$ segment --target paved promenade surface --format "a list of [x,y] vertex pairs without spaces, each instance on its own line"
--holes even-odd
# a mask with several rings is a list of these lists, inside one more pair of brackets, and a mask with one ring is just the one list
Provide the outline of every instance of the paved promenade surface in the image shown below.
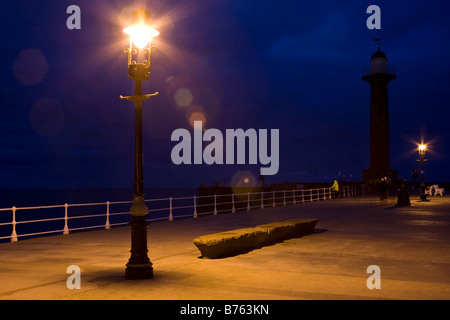
[[[418,202],[418,197],[411,197],[412,207],[395,207],[396,197],[382,202],[373,197],[361,196],[230,214],[152,223],[149,228],[149,256],[154,266],[154,278],[147,280],[124,280],[124,267],[129,258],[130,232],[128,227],[45,237],[0,244],[0,299],[189,299],[227,299],[265,299],[450,299],[450,200],[448,196],[431,198],[430,203]],[[289,240],[244,254],[222,259],[202,259],[192,240],[201,235],[299,217],[320,218],[315,234]],[[66,270],[69,265],[78,265],[81,269],[81,289],[69,290],[66,285],[67,276]],[[381,289],[368,290],[366,283],[369,276],[366,272],[369,265],[378,265],[381,271]]]

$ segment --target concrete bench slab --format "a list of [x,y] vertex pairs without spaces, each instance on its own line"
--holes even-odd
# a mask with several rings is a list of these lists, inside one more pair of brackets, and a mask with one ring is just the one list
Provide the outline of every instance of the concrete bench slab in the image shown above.
[[319,219],[302,218],[276,222],[258,226],[251,228],[244,228],[206,235],[197,238],[193,240],[203,257],[213,259],[227,257],[246,252],[283,241],[292,238],[296,238],[305,235],[313,233],[315,226]]

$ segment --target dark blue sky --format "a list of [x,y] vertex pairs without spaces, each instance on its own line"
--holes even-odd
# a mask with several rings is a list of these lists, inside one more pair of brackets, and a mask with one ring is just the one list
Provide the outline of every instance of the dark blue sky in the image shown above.
[[[191,115],[204,114],[207,128],[230,129],[280,129],[280,168],[278,174],[265,178],[270,182],[330,180],[340,173],[357,181],[369,164],[369,122],[370,86],[360,78],[376,48],[373,38],[382,38],[382,48],[399,77],[389,84],[391,148],[391,165],[403,177],[410,178],[418,157],[415,143],[423,139],[431,144],[425,171],[427,180],[450,181],[449,159],[450,155],[450,89],[450,4],[446,1],[294,1],[236,0],[204,1],[176,0],[156,1],[44,0],[2,0],[0,4],[0,26],[2,35],[0,61],[0,188],[125,188],[133,186],[134,115],[133,104],[119,100],[119,94],[132,95],[134,83],[127,77],[126,55],[122,52],[128,42],[121,25],[131,10],[145,3],[161,33],[155,44],[159,49],[153,56],[150,81],[144,83],[145,94],[159,91],[160,95],[144,103],[144,170],[146,187],[197,187],[200,183],[227,182],[238,172],[248,169],[257,177],[261,165],[174,165],[171,160],[171,133],[178,128],[192,129],[189,123]],[[381,7],[381,30],[368,30],[366,9],[371,3]],[[81,30],[68,30],[66,8],[73,3],[81,8]]]

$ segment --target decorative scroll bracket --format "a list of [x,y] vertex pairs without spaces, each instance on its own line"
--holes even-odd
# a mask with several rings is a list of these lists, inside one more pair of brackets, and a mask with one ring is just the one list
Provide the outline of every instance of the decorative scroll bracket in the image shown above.
[[151,98],[151,97],[159,95],[159,92],[155,92],[154,94],[139,95],[129,96],[124,96],[120,95],[120,99],[130,101],[137,103],[142,102]]

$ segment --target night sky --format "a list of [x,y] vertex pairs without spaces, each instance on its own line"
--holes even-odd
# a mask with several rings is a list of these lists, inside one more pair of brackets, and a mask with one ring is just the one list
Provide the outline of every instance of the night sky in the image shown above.
[[[353,181],[361,179],[361,170],[369,168],[369,125],[370,85],[360,79],[364,68],[369,68],[371,55],[378,49],[373,39],[380,38],[390,66],[395,66],[397,78],[389,84],[391,167],[399,170],[400,176],[410,179],[413,169],[418,167],[417,143],[422,139],[429,144],[426,167],[426,181],[450,182],[450,107],[450,6],[448,1],[351,1],[329,0],[314,1],[220,0],[112,1],[90,0],[0,0],[1,51],[0,56],[0,188],[131,188],[133,181],[134,133],[134,108],[132,103],[120,100],[119,95],[133,95],[134,84],[127,76],[127,56],[122,52],[129,40],[122,30],[132,10],[144,5],[152,12],[153,25],[161,32],[154,44],[158,49],[153,55],[150,80],[143,84],[144,93],[160,92],[159,96],[144,102],[143,120],[145,185],[150,188],[197,187],[202,183],[229,182],[237,175],[250,172],[258,178],[260,165],[173,165],[170,152],[175,144],[170,138],[176,128],[186,128],[192,132],[191,119],[204,118],[206,128],[229,129],[280,129],[280,167],[277,175],[265,177],[267,182],[314,182],[331,181],[335,177]],[[368,30],[366,8],[373,3],[381,8],[381,30]],[[69,30],[66,25],[68,5],[78,5],[81,10],[81,30]]]

